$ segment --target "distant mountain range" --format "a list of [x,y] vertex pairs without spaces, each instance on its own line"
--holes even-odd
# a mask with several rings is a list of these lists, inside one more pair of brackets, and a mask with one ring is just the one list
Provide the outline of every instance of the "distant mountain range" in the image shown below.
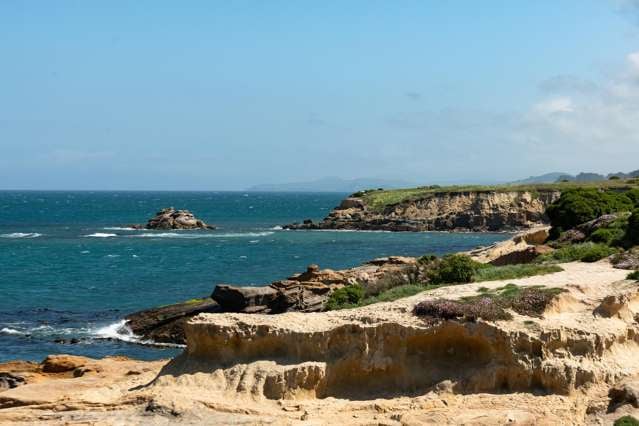
[[623,179],[639,177],[639,169],[628,173],[618,172],[605,175],[596,173],[582,172],[576,175],[572,175],[567,173],[555,172],[537,176],[532,176],[528,178],[512,182],[510,183],[517,184],[548,183],[552,183],[564,181],[584,182],[599,181],[606,180],[615,177]]
[[395,180],[377,179],[373,178],[343,179],[335,177],[327,177],[321,179],[305,182],[301,182],[277,184],[262,184],[253,186],[247,189],[247,191],[256,192],[334,192],[353,193],[365,189],[382,188],[386,189],[405,188],[417,185],[410,182]]

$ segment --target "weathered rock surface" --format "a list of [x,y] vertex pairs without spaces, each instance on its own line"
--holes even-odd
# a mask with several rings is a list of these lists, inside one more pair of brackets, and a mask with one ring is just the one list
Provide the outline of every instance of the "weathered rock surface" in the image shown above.
[[206,298],[145,310],[131,314],[126,317],[126,326],[136,335],[143,339],[161,343],[185,344],[184,325],[188,319],[202,312],[226,312],[272,314],[287,312],[319,312],[323,310],[328,299],[333,291],[346,285],[358,283],[373,291],[380,291],[389,287],[415,282],[419,270],[416,258],[397,256],[391,256],[373,260],[358,267],[337,271],[329,269],[320,269],[318,265],[310,265],[305,272],[294,275],[284,280],[276,281],[265,286],[238,286],[223,284],[216,286],[210,298]]
[[516,235],[511,239],[499,242],[487,247],[480,247],[467,253],[475,260],[482,263],[489,263],[496,266],[527,263],[531,262],[540,255],[554,250],[546,245],[543,245],[549,236],[550,227],[539,227],[524,231]]
[[201,229],[215,229],[215,226],[207,224],[203,221],[197,218],[188,210],[177,210],[173,207],[169,207],[158,211],[154,217],[150,219],[145,226],[139,225],[133,225],[133,227],[138,228],[161,230],[178,230]]
[[[45,423],[122,424],[374,424],[397,425],[447,424],[608,424],[625,413],[636,414],[636,383],[639,377],[639,325],[624,316],[592,316],[607,296],[612,296],[633,314],[638,312],[636,284],[623,280],[625,272],[602,262],[566,264],[564,273],[521,279],[441,288],[398,301],[342,311],[305,314],[292,312],[279,315],[201,314],[186,323],[187,347],[183,354],[167,364],[118,359],[88,360],[82,363],[95,369],[75,378],[73,373],[36,373],[21,386],[0,392],[0,423],[23,424]],[[540,318],[514,314],[511,321],[483,322],[427,322],[411,314],[415,304],[431,297],[456,299],[477,294],[479,287],[498,288],[512,281],[517,285],[559,287],[567,289]],[[15,370],[0,367],[0,371],[18,374]]]
[[429,194],[423,198],[405,201],[386,207],[380,211],[370,208],[362,198],[350,197],[346,199],[325,218],[320,223],[315,223],[308,219],[301,223],[285,225],[284,229],[338,229],[361,230],[416,231],[429,231],[433,230],[450,231],[454,230],[487,231],[519,230],[542,224],[547,220],[544,214],[546,207],[561,196],[558,190],[531,192],[522,191],[502,192],[495,191],[447,192]]
[[207,312],[220,312],[221,309],[217,302],[209,298],[191,300],[190,301],[141,311],[133,313],[125,317],[126,325],[135,335],[139,336],[144,340],[150,340],[159,343],[185,344],[185,339],[183,328],[186,320],[200,313]]
[[613,255],[612,262],[615,268],[629,270],[639,270],[639,246],[632,249],[614,256]]

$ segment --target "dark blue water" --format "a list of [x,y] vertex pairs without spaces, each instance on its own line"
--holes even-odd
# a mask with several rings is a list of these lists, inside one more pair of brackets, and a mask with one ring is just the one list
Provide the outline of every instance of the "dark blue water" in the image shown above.
[[[281,231],[276,226],[307,218],[322,219],[346,194],[186,192],[0,192],[0,360],[17,359],[39,360],[51,353],[72,353],[98,357],[117,354],[146,359],[160,358],[174,355],[178,349],[153,347],[112,339],[117,324],[126,313],[146,308],[209,295],[216,283],[261,284],[286,277],[312,263],[335,269],[353,266],[379,256],[454,252],[488,244],[508,237],[503,234],[403,233],[373,232]],[[188,209],[200,218],[219,227],[214,231],[136,231],[125,228],[128,224],[143,223],[159,209],[168,206]],[[79,343],[69,344],[71,338],[79,339]]]

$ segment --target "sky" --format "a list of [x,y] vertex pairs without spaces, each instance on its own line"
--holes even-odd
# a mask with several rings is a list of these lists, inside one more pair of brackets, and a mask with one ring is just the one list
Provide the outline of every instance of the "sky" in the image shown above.
[[303,181],[325,177],[394,179],[422,183],[459,183],[507,181],[549,172],[613,172],[639,169],[639,0],[439,1],[199,1],[66,1],[4,0],[0,2],[0,189],[105,189],[235,190],[258,184]]

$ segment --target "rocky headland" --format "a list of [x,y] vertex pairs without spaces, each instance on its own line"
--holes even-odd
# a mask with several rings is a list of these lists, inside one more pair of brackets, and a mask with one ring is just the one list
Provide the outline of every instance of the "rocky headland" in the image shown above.
[[[200,314],[185,322],[187,346],[183,354],[170,361],[144,362],[115,357],[99,360],[67,356],[49,357],[40,364],[17,362],[0,365],[0,423],[7,424],[256,424],[300,424],[409,425],[438,424],[608,424],[625,414],[638,415],[636,394],[639,390],[639,329],[635,318],[639,312],[638,283],[626,279],[626,271],[615,269],[606,260],[594,263],[571,263],[563,265],[564,271],[549,275],[440,288],[393,302],[337,311],[312,313],[290,312],[275,316],[236,313]],[[422,303],[443,300],[459,304],[472,297],[500,292],[508,283],[523,289],[553,289],[555,295],[535,313],[520,314],[516,306],[507,320],[460,317],[423,317],[415,308]]]
[[509,231],[525,229],[545,223],[547,219],[544,214],[547,206],[560,197],[560,191],[550,189],[543,191],[492,191],[488,190],[472,191],[433,191],[399,201],[381,205],[371,204],[375,199],[370,196],[352,196],[347,198],[318,224],[309,219],[300,223],[284,225],[284,229],[305,229],[414,231]]
[[149,219],[146,225],[131,225],[132,228],[139,229],[162,230],[180,230],[203,229],[215,229],[215,225],[210,225],[197,218],[188,210],[177,210],[173,207],[167,207],[169,208],[164,208],[157,212],[153,218]]

